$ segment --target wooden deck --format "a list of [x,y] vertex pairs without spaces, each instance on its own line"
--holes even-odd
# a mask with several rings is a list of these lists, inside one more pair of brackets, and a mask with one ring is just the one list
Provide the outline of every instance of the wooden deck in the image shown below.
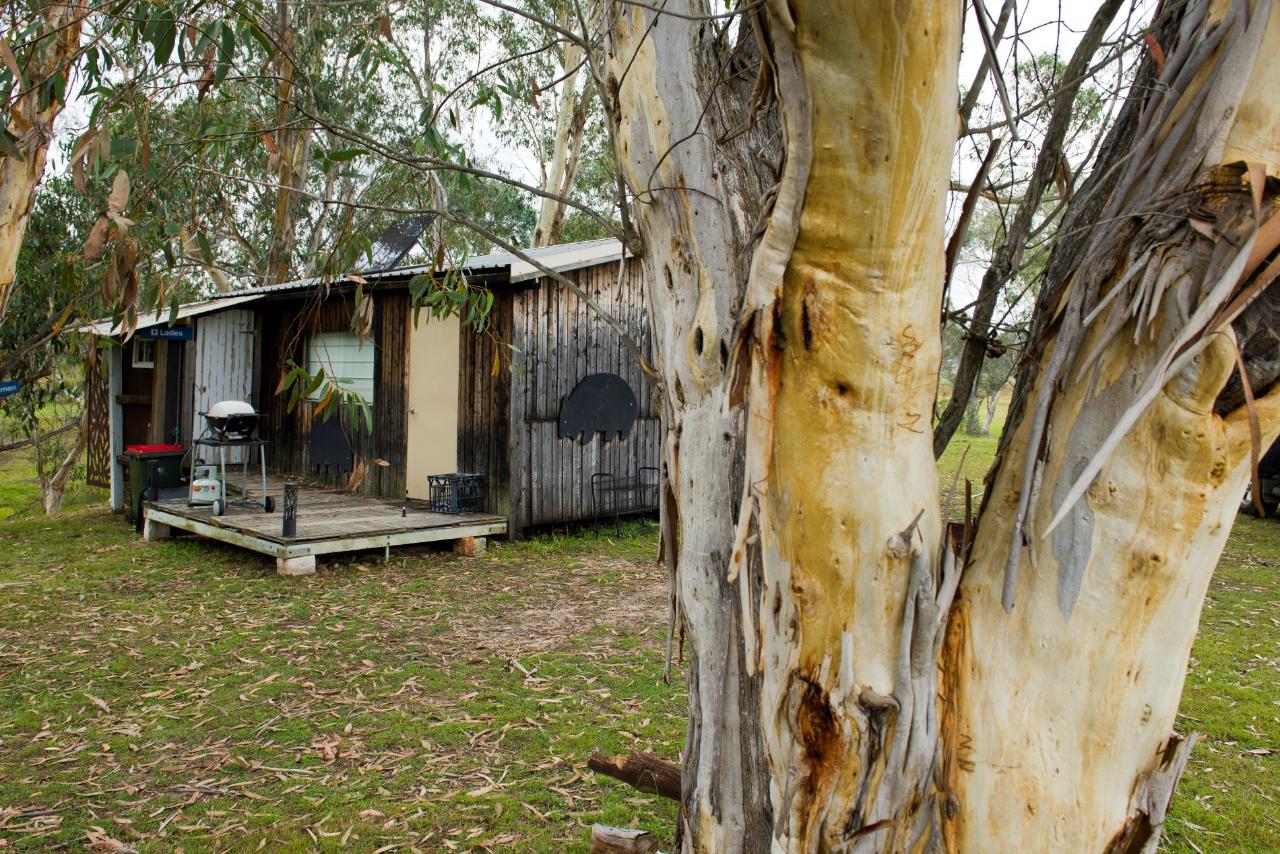
[[296,536],[286,538],[282,533],[282,515],[277,498],[277,511],[267,514],[259,508],[231,506],[222,517],[215,517],[208,507],[188,507],[185,498],[145,503],[145,538],[153,540],[171,536],[173,528],[232,544],[276,558],[278,572],[295,575],[314,573],[316,555],[382,549],[388,555],[391,547],[429,542],[469,540],[507,533],[507,520],[503,517],[478,513],[449,515],[430,512],[425,502],[411,500],[399,502],[327,491],[302,491],[299,496]]

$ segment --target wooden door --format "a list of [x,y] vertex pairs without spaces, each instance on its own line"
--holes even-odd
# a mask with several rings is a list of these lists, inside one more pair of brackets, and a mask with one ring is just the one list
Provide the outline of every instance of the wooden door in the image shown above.
[[[220,313],[199,317],[196,326],[194,354],[194,379],[192,399],[193,437],[199,438],[206,428],[203,413],[216,402],[230,400],[252,402],[254,389],[254,341],[255,313],[248,309],[231,309]],[[240,460],[239,454],[228,454],[228,461]]]

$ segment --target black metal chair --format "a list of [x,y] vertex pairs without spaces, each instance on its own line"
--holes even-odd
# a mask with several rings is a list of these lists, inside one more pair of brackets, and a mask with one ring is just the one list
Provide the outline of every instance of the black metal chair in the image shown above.
[[659,468],[651,466],[645,466],[640,468],[635,476],[620,477],[608,472],[595,473],[591,477],[593,524],[598,531],[601,512],[612,512],[615,525],[615,535],[620,534],[620,518],[623,513],[630,514],[656,508],[660,479]]

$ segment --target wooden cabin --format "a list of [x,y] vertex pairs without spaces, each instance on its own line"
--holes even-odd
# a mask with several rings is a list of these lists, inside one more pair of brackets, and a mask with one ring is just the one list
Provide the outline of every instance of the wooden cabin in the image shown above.
[[[373,307],[373,334],[363,346],[351,329],[356,287],[350,280],[309,280],[244,291],[140,317],[134,334],[126,339],[106,320],[90,330],[112,342],[90,368],[87,398],[90,427],[88,474],[90,482],[110,488],[115,510],[125,506],[121,455],[128,446],[166,442],[189,448],[204,429],[202,413],[220,399],[246,400],[263,413],[268,465],[275,474],[345,488],[355,481],[358,494],[394,499],[428,497],[428,475],[467,471],[485,475],[485,511],[507,517],[512,535],[524,528],[591,519],[596,473],[630,480],[659,465],[660,425],[647,379],[618,334],[569,290],[511,253],[470,258],[462,270],[472,285],[489,288],[495,297],[487,329],[480,332],[453,319],[436,320],[424,309],[415,325],[408,283],[423,267],[403,267],[365,275]],[[618,241],[604,240],[527,250],[539,264],[572,279],[626,329],[648,359],[651,347],[639,261],[624,257]],[[623,437],[587,430],[583,441],[559,433],[561,404],[590,375],[617,376],[635,394],[635,420]],[[359,412],[345,411],[326,419],[316,417],[315,395],[290,409],[281,385],[290,362],[313,369],[319,364],[366,400],[373,428]],[[656,489],[640,497],[645,508],[656,504]]]

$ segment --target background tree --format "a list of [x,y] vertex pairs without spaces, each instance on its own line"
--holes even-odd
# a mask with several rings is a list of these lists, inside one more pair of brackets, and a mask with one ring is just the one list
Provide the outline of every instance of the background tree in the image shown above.
[[[935,454],[940,457],[963,416],[978,379],[991,341],[998,339],[1001,330],[993,322],[999,299],[1021,268],[1030,243],[1037,237],[1050,237],[1076,179],[1095,153],[1086,145],[1078,158],[1084,161],[1073,166],[1068,155],[1078,138],[1097,139],[1095,131],[1103,110],[1100,92],[1086,85],[1092,63],[1122,5],[1121,0],[1105,0],[1099,7],[1068,63],[1062,65],[1054,56],[1044,55],[1016,66],[1016,90],[1041,107],[1028,111],[1028,116],[1005,116],[1011,133],[1019,125],[1034,127],[1037,120],[1044,120],[1043,130],[1037,129],[1038,145],[1032,149],[1015,139],[1007,149],[1010,162],[997,186],[989,173],[983,171],[969,192],[981,192],[983,183],[994,189],[993,195],[1002,221],[998,241],[992,243],[991,257],[966,319],[965,345],[951,385],[950,399],[937,415],[934,438]],[[1010,217],[999,203],[999,193],[1021,193]],[[1033,164],[1025,178],[1019,175],[1018,158],[1030,156]],[[1046,193],[1056,188],[1058,197],[1046,206]],[[989,140],[989,152],[998,144]],[[958,233],[963,239],[963,222]],[[984,14],[978,5],[976,15]]]
[[0,375],[19,382],[19,392],[0,401],[7,431],[3,441],[12,451],[31,449],[44,512],[57,512],[83,450],[84,434],[80,425],[83,378],[83,338],[73,332],[75,318],[101,310],[98,284],[86,271],[81,255],[82,236],[73,224],[85,221],[89,208],[65,177],[46,181],[35,201],[23,251],[19,257],[17,278],[30,285],[15,291],[4,323],[0,325],[0,352],[5,356]]
[[13,289],[18,256],[54,132],[54,122],[65,103],[71,65],[78,50],[87,4],[80,2],[45,2],[30,16],[21,4],[7,4],[0,72],[0,92],[3,98],[0,126],[0,320],[3,320]]

